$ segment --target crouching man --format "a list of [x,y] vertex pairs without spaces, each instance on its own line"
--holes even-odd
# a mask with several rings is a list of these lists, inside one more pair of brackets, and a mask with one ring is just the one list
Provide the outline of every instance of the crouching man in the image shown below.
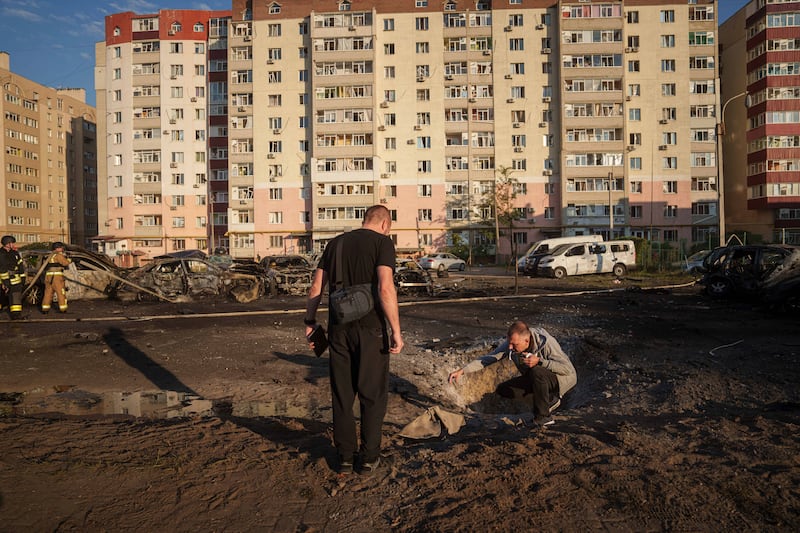
[[478,371],[507,357],[514,362],[521,375],[499,384],[495,393],[506,398],[514,398],[516,389],[524,395],[532,394],[534,418],[536,423],[542,427],[554,424],[551,414],[560,404],[561,398],[578,383],[574,366],[557,341],[544,328],[532,328],[522,321],[516,321],[509,327],[506,340],[491,353],[471,362],[464,367],[451,373],[448,381],[453,384],[457,383],[463,374]]

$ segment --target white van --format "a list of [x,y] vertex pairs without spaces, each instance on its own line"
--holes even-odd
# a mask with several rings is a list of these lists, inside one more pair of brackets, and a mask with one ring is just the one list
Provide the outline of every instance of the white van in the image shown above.
[[603,238],[602,235],[586,235],[582,236],[577,236],[561,237],[545,239],[533,243],[522,257],[518,263],[519,269],[529,276],[537,276],[538,261],[543,257],[551,253],[556,248],[565,244],[597,242],[602,242]]
[[537,275],[554,277],[559,279],[569,275],[593,274],[598,273],[612,273],[618,277],[624,276],[628,271],[636,268],[636,255],[634,243],[630,240],[617,240],[602,242],[589,242],[574,244],[565,244],[555,249],[551,254],[541,258],[538,262]]

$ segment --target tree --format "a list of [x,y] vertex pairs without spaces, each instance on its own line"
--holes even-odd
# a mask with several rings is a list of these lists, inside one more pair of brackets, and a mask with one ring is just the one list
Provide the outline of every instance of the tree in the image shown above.
[[511,175],[514,171],[512,167],[499,166],[496,175],[493,187],[485,193],[481,201],[481,213],[490,213],[493,219],[495,234],[496,254],[495,258],[496,264],[500,265],[501,257],[499,252],[500,244],[501,228],[504,228],[509,240],[511,255],[510,260],[513,265],[515,276],[515,293],[517,286],[517,270],[516,266],[517,246],[514,237],[514,222],[524,217],[524,209],[519,209],[515,205],[519,184],[518,180]]

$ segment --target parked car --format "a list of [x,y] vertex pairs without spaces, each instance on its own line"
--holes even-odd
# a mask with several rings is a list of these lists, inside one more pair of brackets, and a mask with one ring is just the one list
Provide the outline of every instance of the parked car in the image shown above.
[[704,262],[705,258],[711,254],[712,250],[701,250],[690,255],[680,262],[680,269],[691,274],[697,274],[705,271]]
[[704,267],[706,271],[699,283],[703,285],[708,294],[715,297],[727,297],[735,295],[763,298],[767,297],[767,292],[773,292],[772,298],[780,296],[774,292],[784,290],[792,285],[800,274],[800,263],[797,259],[800,248],[787,245],[738,245],[718,248],[706,257]]
[[[117,266],[104,255],[73,245],[66,245],[66,254],[72,262],[64,271],[65,286],[69,300],[107,298],[114,293],[120,284],[120,278],[124,277],[128,270]],[[26,267],[27,280],[34,285],[26,290],[25,297],[29,303],[39,305],[44,291],[44,272],[40,270],[43,261],[47,259],[52,252],[48,249],[40,249],[36,248],[19,250]],[[36,274],[40,273],[37,279]]]
[[179,296],[198,297],[223,295],[229,296],[242,303],[253,301],[264,294],[264,282],[261,277],[227,270],[202,259],[194,258],[165,258],[155,260],[151,263],[130,272],[126,278],[126,283],[119,288],[118,295],[123,300],[143,300],[157,298],[172,300]]
[[270,294],[281,293],[295,295],[302,295],[308,293],[315,269],[307,259],[300,255],[265,256],[260,263],[267,271],[270,282]]
[[434,270],[441,272],[452,270],[464,271],[466,268],[466,262],[454,255],[449,253],[439,253],[431,255],[425,256],[419,259],[418,262],[421,267],[426,270]]
[[636,268],[636,253],[633,241],[627,240],[619,240],[615,241],[593,242],[574,244],[563,244],[539,260],[537,274],[541,276],[548,276],[560,279],[568,275],[611,273],[618,277],[624,276],[628,271]]
[[518,262],[518,268],[521,266],[523,274],[533,277],[538,275],[538,271],[539,261],[544,257],[552,253],[559,245],[595,242],[602,242],[603,238],[601,235],[587,235],[585,236],[576,236],[549,238],[534,242],[528,249],[523,259]]

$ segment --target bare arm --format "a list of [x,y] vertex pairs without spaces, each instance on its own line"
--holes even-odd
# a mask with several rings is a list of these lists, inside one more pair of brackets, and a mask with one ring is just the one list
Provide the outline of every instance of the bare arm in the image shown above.
[[386,266],[380,265],[377,267],[378,283],[378,292],[382,309],[391,329],[391,340],[390,353],[397,354],[402,350],[404,344],[401,333],[399,315],[399,310],[396,291],[393,276],[393,268]]
[[[314,273],[311,286],[309,290],[307,301],[305,318],[309,321],[316,319],[316,313],[322,298],[322,293],[327,283],[327,275],[325,271],[319,268],[317,268]],[[314,326],[306,325],[306,337],[313,331]]]

